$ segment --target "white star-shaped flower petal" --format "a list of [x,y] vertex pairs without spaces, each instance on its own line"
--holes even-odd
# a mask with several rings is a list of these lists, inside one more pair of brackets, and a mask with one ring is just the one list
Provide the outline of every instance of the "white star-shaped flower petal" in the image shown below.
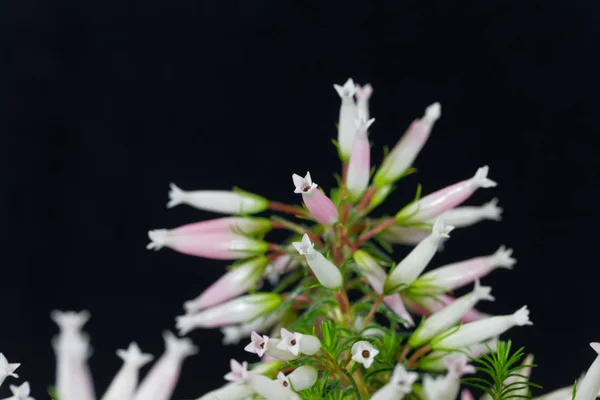
[[364,365],[365,368],[369,368],[372,364],[375,357],[380,351],[367,341],[357,341],[352,347],[351,354],[352,352],[352,360],[353,360]]
[[357,119],[355,121],[355,125],[357,129],[357,130],[364,131],[366,132],[371,125],[375,122],[375,118],[370,118],[372,119],[367,120],[365,115],[363,114],[359,114]]
[[260,358],[264,355],[268,347],[268,341],[269,337],[265,335],[262,336],[257,333],[254,330],[251,334],[251,342],[245,348],[246,351],[257,354]]
[[25,382],[19,386],[18,387],[14,385],[10,385],[10,389],[13,395],[9,398],[5,400],[35,400],[34,398],[29,396],[30,394],[30,387],[28,382]]
[[151,361],[154,357],[150,354],[142,353],[141,349],[136,342],[131,342],[127,350],[121,349],[117,350],[116,354],[127,364],[134,366],[139,368]]
[[338,94],[341,98],[350,98],[354,96],[358,90],[358,88],[355,84],[352,78],[350,78],[344,83],[343,87],[342,85],[334,84],[334,88]]
[[408,372],[403,365],[397,364],[393,372],[390,382],[398,387],[402,393],[407,394],[412,391],[412,386],[418,378],[418,373],[414,372]]
[[2,384],[5,379],[9,376],[13,377],[18,378],[18,375],[13,372],[22,364],[18,363],[9,363],[5,356],[1,353],[0,354],[0,384]]
[[291,352],[295,356],[299,355],[299,350],[300,342],[303,336],[301,333],[295,332],[293,333],[284,328],[281,328],[281,341],[277,344],[277,348],[281,350],[286,350]]
[[231,359],[230,362],[231,372],[227,373],[224,377],[225,380],[233,382],[244,382],[248,377],[248,364],[245,360],[241,364],[237,361],[235,359]]
[[443,360],[445,365],[448,372],[453,374],[460,378],[465,374],[476,373],[474,366],[468,364],[468,359],[466,355],[462,353],[456,353],[446,356]]
[[277,379],[284,387],[289,388],[289,382],[286,376],[283,372],[279,372],[277,376]]
[[292,244],[298,252],[299,254],[304,255],[309,255],[313,250],[314,252],[314,242],[313,244],[307,234],[304,234],[304,235],[301,242],[293,242]]
[[307,172],[304,178],[294,173],[292,177],[295,187],[294,193],[309,193],[313,190],[318,186],[317,184],[312,182],[310,172]]

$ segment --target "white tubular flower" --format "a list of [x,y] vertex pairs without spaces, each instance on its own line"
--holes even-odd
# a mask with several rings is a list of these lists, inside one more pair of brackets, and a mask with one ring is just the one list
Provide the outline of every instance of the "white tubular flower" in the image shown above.
[[245,360],[241,363],[234,359],[230,359],[230,365],[231,371],[224,376],[224,379],[231,382],[245,382],[248,378],[248,364]]
[[374,177],[374,184],[379,187],[382,187],[393,183],[401,177],[411,166],[429,137],[432,128],[434,124],[441,115],[441,107],[439,103],[434,103],[426,108],[425,114],[420,120],[416,120],[412,123],[399,141],[384,160]]
[[3,400],[36,400],[32,397],[30,397],[30,386],[28,382],[25,382],[19,386],[11,385],[9,387],[13,395],[10,397]]
[[374,361],[374,358],[379,354],[379,350],[375,347],[368,341],[358,341],[351,347],[352,360],[361,364],[367,369],[371,366]]
[[262,375],[251,373],[249,375],[248,382],[252,389],[266,400],[287,400],[298,399],[298,397],[291,389],[286,381],[272,380]]
[[307,355],[312,355],[319,351],[321,344],[317,337],[310,335],[306,335],[296,332],[291,332],[281,327],[281,342],[277,343],[277,348],[281,350],[288,351],[296,356],[300,353]]
[[369,119],[369,101],[371,96],[373,92],[373,88],[371,84],[368,83],[363,86],[357,85],[357,90],[355,94],[357,107],[357,115],[364,115],[366,119]]
[[418,278],[436,253],[441,242],[444,238],[448,238],[450,233],[454,227],[450,226],[445,226],[442,220],[438,219],[433,226],[432,233],[419,243],[392,271],[389,275],[384,285],[384,293],[390,293],[404,289]]
[[171,182],[167,209],[181,204],[185,204],[201,210],[209,211],[226,214],[251,214],[265,211],[268,207],[268,200],[258,195],[245,192],[224,191],[216,190],[188,191],[184,191]]
[[457,207],[443,213],[442,216],[445,222],[459,228],[467,227],[484,220],[489,220],[500,221],[503,209],[497,206],[498,202],[496,197],[489,202],[479,207],[467,206]]
[[468,358],[463,354],[453,354],[445,357],[444,362],[448,373],[442,377],[432,378],[426,374],[423,381],[423,388],[428,400],[455,400],[459,394],[460,388],[460,379],[464,374],[476,372],[475,368],[468,364]]
[[[385,240],[393,244],[409,245],[413,246],[416,245],[424,239],[431,233],[428,231],[412,227],[406,227],[398,225],[393,225],[382,232],[380,236]],[[445,224],[447,222],[444,220]]]
[[266,351],[269,338],[267,335],[262,335],[262,336],[257,333],[253,331],[251,334],[251,342],[246,346],[244,350],[248,352],[257,354],[260,358],[264,355]]
[[352,145],[355,134],[355,127],[354,122],[357,116],[357,107],[354,100],[354,95],[357,93],[358,89],[353,80],[350,77],[343,86],[336,84],[333,85],[341,99],[341,103],[339,115],[338,132],[338,137],[339,155],[342,161],[347,161],[350,156],[352,149]]
[[162,356],[156,361],[139,386],[132,400],[169,400],[171,397],[178,381],[182,364],[184,359],[198,352],[198,348],[192,344],[191,340],[186,338],[182,339],[178,338],[168,331],[163,334],[166,349]]
[[336,289],[342,286],[343,280],[341,273],[337,267],[318,251],[314,250],[314,245],[306,233],[304,235],[301,242],[293,242],[292,244],[300,254],[305,256],[308,265],[321,285],[330,289]]
[[574,400],[595,400],[600,390],[600,343],[594,342],[589,344],[598,355],[586,373],[581,382],[577,384],[577,391]]
[[271,312],[277,308],[281,302],[281,298],[277,293],[257,293],[243,296],[201,311],[195,314],[188,314],[176,317],[176,325],[181,335],[184,335],[196,328],[210,328],[221,327],[251,321],[263,315]]
[[[284,377],[291,386],[294,391],[298,392],[312,387],[315,383],[318,377],[318,371],[314,368],[308,365],[304,365],[297,368],[286,377]],[[278,380],[280,380],[280,375],[278,375]],[[284,374],[280,372],[281,376]]]
[[418,378],[419,374],[416,372],[408,372],[403,365],[397,364],[395,367],[389,382],[372,395],[371,400],[401,400],[412,391],[412,387],[414,383]]
[[432,287],[431,291],[448,291],[456,289],[472,282],[476,279],[486,276],[494,270],[500,268],[511,270],[517,260],[512,257],[513,249],[508,249],[503,245],[493,254],[486,256],[477,257],[443,266],[432,270],[422,275],[418,280],[427,286]]
[[418,328],[409,339],[408,344],[413,348],[423,345],[437,335],[459,322],[464,315],[481,300],[486,300],[493,301],[494,297],[491,294],[491,287],[480,286],[479,280],[477,280],[473,291],[459,298],[439,311],[433,314],[422,322]]
[[265,354],[278,360],[285,361],[289,361],[297,359],[301,355],[295,355],[288,350],[283,350],[278,347],[282,341],[282,340],[278,338],[269,338],[266,345],[266,349]]
[[432,340],[432,348],[435,350],[453,350],[480,342],[501,334],[515,326],[534,325],[529,319],[529,310],[524,306],[511,315],[496,316],[463,325],[455,331],[449,334],[445,332]]
[[371,169],[370,158],[370,145],[367,130],[376,119],[367,120],[364,115],[360,115],[356,122],[356,134],[353,142],[352,151],[348,165],[346,181],[346,184],[352,200],[357,201],[368,187]]
[[139,369],[153,359],[152,355],[142,353],[137,343],[133,342],[129,346],[127,350],[117,350],[116,354],[123,360],[123,365],[112,381],[101,400],[127,400],[132,398],[138,383],[139,375]]
[[[419,359],[419,368],[423,370],[441,372],[446,371],[446,366],[444,362],[444,357],[454,352],[440,351],[434,351]],[[499,338],[495,337],[485,342],[479,343],[459,349],[455,352],[464,354],[468,357],[473,358],[478,358],[483,355],[487,354],[491,351],[495,353],[497,344]]]
[[18,379],[18,375],[13,372],[22,364],[18,363],[9,363],[5,356],[0,352],[0,387],[6,378],[10,376]]

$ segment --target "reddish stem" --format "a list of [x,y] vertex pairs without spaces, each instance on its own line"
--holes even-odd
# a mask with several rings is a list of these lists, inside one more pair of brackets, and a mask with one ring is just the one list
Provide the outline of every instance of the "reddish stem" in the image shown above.
[[[275,229],[286,229],[297,233],[304,234],[306,233],[313,242],[319,247],[323,247],[323,243],[318,236],[306,229],[300,225],[295,224],[291,222],[287,225],[280,221],[274,220],[276,221],[272,221],[272,227]],[[296,229],[292,229],[292,227],[295,228]]]
[[349,204],[344,204],[343,207],[344,207],[343,210],[341,221],[340,221],[342,226],[345,226],[348,220],[349,214],[351,209],[351,205]]
[[274,201],[269,201],[268,205],[270,210],[282,212],[292,214],[294,215],[307,217],[308,213],[303,208],[296,206]]
[[431,345],[427,345],[420,348],[409,358],[408,363],[408,368],[416,368],[418,359],[431,350]]
[[369,231],[360,236],[356,241],[354,245],[354,249],[357,249],[361,244],[370,239],[381,232],[389,227],[395,225],[396,221],[394,217],[391,217],[373,228]]
[[363,324],[363,329],[366,328],[373,318],[379,306],[383,300],[385,296],[382,292],[378,297],[364,321]]
[[367,191],[361,200],[357,207],[357,211],[362,211],[366,209],[367,209],[370,204],[372,199],[376,193],[377,192],[377,188],[375,186],[371,186]]

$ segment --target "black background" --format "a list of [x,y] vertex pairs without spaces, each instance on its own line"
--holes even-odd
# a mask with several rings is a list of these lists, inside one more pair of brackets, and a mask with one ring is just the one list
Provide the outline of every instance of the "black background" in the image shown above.
[[[87,327],[96,350],[90,362],[100,394],[121,364],[113,352],[135,339],[144,350],[159,354],[163,347],[161,331],[171,329],[184,301],[192,298],[224,272],[225,263],[184,256],[168,250],[156,253],[145,250],[147,230],[179,225],[215,216],[183,206],[165,210],[169,181],[188,189],[228,189],[235,185],[280,201],[297,202],[290,175],[310,170],[318,185],[330,189],[339,166],[333,145],[339,100],[331,85],[351,78],[376,88],[372,99],[374,161],[380,160],[382,145],[393,145],[408,124],[435,100],[443,103],[442,117],[416,163],[420,173],[405,179],[382,211],[393,212],[412,196],[418,182],[426,193],[471,176],[479,166],[487,164],[499,187],[479,191],[468,204],[480,204],[497,195],[505,212],[502,223],[488,222],[455,233],[435,265],[493,252],[502,243],[514,248],[518,262],[513,272],[498,271],[483,282],[493,284],[496,303],[481,306],[486,312],[509,313],[526,303],[535,326],[512,330],[510,337],[536,354],[537,367],[532,379],[550,389],[570,384],[595,358],[587,343],[600,340],[597,311],[598,165],[596,150],[599,64],[596,60],[600,6],[592,1],[437,2],[423,1],[379,2],[156,1],[48,2],[28,0],[4,1],[1,6],[2,92],[0,226],[2,259],[0,349],[11,362],[22,362],[21,377],[31,382],[35,398],[42,399],[55,374],[50,338],[57,330],[48,317],[52,309],[89,309],[93,316]],[[192,398],[221,384],[230,356],[245,357],[241,350],[220,347],[221,334],[216,330],[191,333],[202,353],[187,361],[175,398]]]

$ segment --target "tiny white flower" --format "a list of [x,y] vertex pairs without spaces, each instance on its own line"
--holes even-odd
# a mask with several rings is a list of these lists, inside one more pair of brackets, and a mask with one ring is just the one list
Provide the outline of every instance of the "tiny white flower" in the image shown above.
[[231,359],[230,362],[231,371],[224,376],[225,380],[233,382],[243,382],[247,380],[248,376],[248,364],[245,360],[241,364],[234,359]]
[[307,255],[311,254],[314,250],[314,243],[312,243],[308,235],[306,234],[305,233],[301,241],[302,242],[293,242],[292,244],[296,250],[297,250],[300,255]]
[[4,400],[35,400],[34,398],[29,396],[30,394],[30,386],[28,382],[25,382],[19,386],[18,387],[14,385],[10,385],[10,389],[13,395],[9,398]]
[[370,400],[378,400],[403,399],[405,395],[409,394],[412,390],[413,383],[418,379],[418,373],[414,372],[408,372],[403,365],[397,364],[388,383],[381,387],[378,391],[374,393]]
[[281,342],[277,344],[277,349],[290,351],[293,355],[298,356],[300,347],[300,342],[303,336],[301,333],[296,332],[292,333],[284,328],[281,328]]
[[18,375],[13,372],[22,364],[18,363],[9,363],[5,356],[0,352],[0,386],[9,375],[18,379]]
[[352,347],[351,354],[352,352],[352,360],[353,360],[364,365],[365,368],[369,368],[372,364],[375,357],[380,351],[367,341],[357,341]]
[[264,355],[267,350],[268,346],[267,345],[269,338],[266,334],[262,336],[257,333],[254,330],[251,334],[251,343],[245,347],[245,351],[252,353],[256,353],[260,358]]
[[289,382],[286,376],[283,372],[279,372],[277,375],[277,381],[281,383],[281,385],[287,388],[289,387]]
[[292,176],[295,187],[294,193],[309,193],[316,189],[318,185],[312,182],[310,172],[307,172],[304,178],[296,174]]

